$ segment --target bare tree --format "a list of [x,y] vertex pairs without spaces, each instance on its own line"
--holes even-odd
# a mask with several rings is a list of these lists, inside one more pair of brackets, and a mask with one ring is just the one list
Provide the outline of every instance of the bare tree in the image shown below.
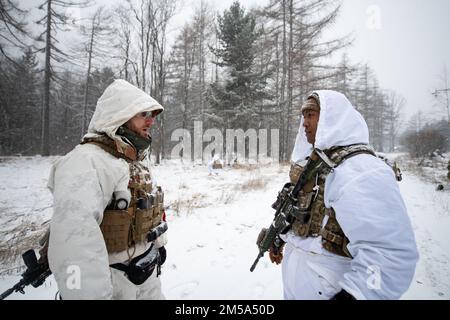
[[87,55],[87,68],[84,89],[84,94],[83,113],[81,129],[81,137],[86,133],[86,128],[88,121],[88,103],[89,89],[93,59],[96,57],[105,57],[109,55],[107,49],[108,45],[107,41],[107,37],[111,35],[111,28],[109,27],[111,19],[111,16],[105,11],[104,7],[99,7],[95,12],[88,20],[88,24],[80,27],[81,33],[84,39],[85,44],[84,51]]
[[154,37],[154,31],[153,25],[156,15],[156,11],[157,9],[153,1],[149,0],[140,0],[136,3],[130,0],[128,0],[131,11],[137,23],[136,27],[138,42],[138,51],[140,55],[139,60],[139,66],[135,66],[135,71],[140,74],[136,76],[137,84],[141,89],[146,90],[147,88],[147,70],[151,53],[152,45],[152,41]]
[[181,93],[183,109],[182,110],[183,117],[182,128],[186,128],[188,127],[190,98],[190,88],[192,84],[191,82],[192,73],[196,51],[197,38],[190,27],[187,24],[183,29],[181,36],[181,53],[182,55],[181,60],[183,71],[182,69],[181,88]]
[[[166,71],[165,67],[167,58],[166,56],[167,36],[167,31],[168,25],[175,12],[177,1],[171,0],[159,0],[157,3],[157,8],[155,18],[152,25],[154,30],[152,44],[152,80],[150,92],[160,103],[164,105],[165,97]],[[156,163],[159,164],[161,158],[165,158],[165,115],[162,113],[156,123],[158,138],[155,148]]]
[[208,67],[207,62],[208,56],[211,52],[207,49],[212,42],[212,38],[214,31],[214,17],[211,9],[208,5],[205,0],[201,0],[199,5],[196,9],[194,17],[194,27],[198,41],[198,47],[196,60],[198,71],[198,75],[197,79],[199,90],[198,94],[199,102],[199,109],[200,120],[204,121],[205,120],[204,116],[206,107],[206,75]]
[[352,42],[349,36],[336,37],[330,40],[323,39],[324,31],[335,23],[341,7],[337,0],[310,0],[298,2],[291,0],[272,0],[266,7],[259,11],[259,14],[267,19],[267,26],[265,30],[273,36],[277,45],[275,52],[276,56],[274,60],[276,73],[274,75],[276,79],[280,119],[280,136],[282,141],[280,147],[281,159],[286,160],[293,143],[295,132],[292,127],[293,121],[299,115],[296,107],[313,88],[319,87],[335,75],[333,65],[326,63],[326,58],[346,47]]
[[27,47],[27,45],[24,40],[29,37],[29,33],[26,29],[26,24],[23,20],[28,12],[19,7],[15,0],[0,0],[0,54],[11,62],[15,63],[15,60],[11,58],[8,52],[10,48],[22,50]]
[[387,121],[386,117],[387,107],[385,99],[385,96],[380,88],[376,87],[374,89],[374,98],[371,103],[372,109],[373,110],[372,115],[371,141],[376,150],[383,152],[384,150],[384,134],[385,128]]
[[127,8],[123,6],[118,6],[115,11],[117,20],[115,29],[116,29],[117,38],[116,48],[119,50],[118,57],[120,61],[123,61],[120,73],[126,81],[130,81],[130,76],[129,67],[131,63],[132,65],[131,58],[132,41],[131,30],[132,30],[130,13]]
[[441,88],[437,89],[433,92],[433,94],[439,106],[445,110],[447,114],[447,118],[449,125],[450,123],[450,90],[448,78],[448,74],[449,74],[446,66],[444,66],[440,76],[439,77]]
[[403,136],[403,143],[406,148],[412,157],[422,157],[422,162],[427,156],[430,157],[433,153],[445,151],[447,148],[447,142],[444,135],[437,129],[431,126],[426,125],[424,128],[417,132],[411,131],[407,131]]
[[38,8],[46,13],[37,23],[45,26],[45,30],[37,37],[42,41],[42,37],[45,36],[45,46],[39,50],[45,53],[45,72],[44,81],[43,104],[42,146],[42,155],[46,156],[50,155],[50,93],[51,81],[56,79],[56,74],[52,62],[61,63],[65,61],[67,56],[57,45],[59,42],[55,36],[57,30],[64,31],[68,31],[67,27],[69,22],[69,18],[65,13],[61,13],[59,10],[66,8],[77,8],[84,7],[90,4],[89,0],[81,2],[77,2],[66,0],[45,0]]
[[344,94],[349,100],[353,102],[356,98],[356,94],[354,90],[356,87],[356,81],[358,74],[358,70],[360,66],[351,63],[348,57],[347,53],[343,53],[340,63],[335,67],[334,76],[329,79],[326,87],[335,90]]
[[[176,5],[176,1],[166,0],[127,0],[130,12],[132,13],[133,19],[132,24],[136,31],[138,59],[126,57],[126,62],[131,64],[134,72],[136,84],[162,104],[164,104],[165,78],[166,74],[165,65],[167,26],[174,13]],[[155,144],[156,158],[156,162],[159,163],[161,154],[164,150],[164,115],[161,115],[157,121],[156,126],[158,137]],[[127,53],[130,48],[125,45]]]
[[193,86],[195,82],[193,73],[197,52],[197,43],[198,39],[192,24],[186,23],[182,29],[179,35],[176,39],[171,51],[170,58],[166,65],[166,77],[168,96],[166,100],[167,104],[167,112],[165,112],[165,119],[167,122],[167,129],[172,130],[178,128],[191,129],[191,121],[197,111],[197,107],[193,102]]
[[401,113],[406,103],[405,99],[394,91],[388,91],[386,95],[387,111],[386,116],[387,114],[388,131],[389,151],[395,151],[395,145],[401,125],[400,121],[401,119]]

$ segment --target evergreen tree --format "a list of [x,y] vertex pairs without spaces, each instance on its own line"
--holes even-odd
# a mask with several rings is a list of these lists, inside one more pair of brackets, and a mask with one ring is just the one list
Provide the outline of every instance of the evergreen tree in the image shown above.
[[40,128],[41,111],[39,89],[39,74],[38,63],[35,55],[31,49],[27,48],[20,59],[13,62],[4,61],[1,67],[2,76],[0,87],[0,106],[2,118],[0,129],[2,145],[0,152],[4,154],[33,154],[37,151]]
[[23,153],[30,154],[34,154],[38,152],[39,146],[41,126],[42,109],[41,104],[40,85],[41,77],[40,75],[39,64],[35,55],[31,48],[27,48],[16,70],[16,85],[20,94],[18,95],[19,101],[18,110],[20,110],[18,116],[21,120],[21,123],[17,126],[23,128],[22,134],[21,132]]
[[255,17],[250,13],[246,13],[238,2],[234,2],[230,9],[226,10],[223,15],[218,17],[218,27],[217,34],[220,46],[216,49],[210,48],[217,59],[216,64],[226,69],[226,77],[224,83],[216,81],[210,88],[209,101],[216,116],[216,121],[225,128],[236,127],[246,129],[257,126],[259,107],[267,95],[265,90],[267,74],[261,73],[255,65],[255,59],[256,55],[255,44],[260,34],[256,28]]
[[52,127],[53,134],[52,145],[52,150],[57,154],[64,154],[68,152],[80,142],[80,138],[79,133],[81,129],[81,125],[83,101],[84,87],[81,76],[77,77],[75,73],[68,70],[56,75],[60,81],[54,83],[53,88],[52,102],[51,107],[53,111],[51,119],[53,124]]

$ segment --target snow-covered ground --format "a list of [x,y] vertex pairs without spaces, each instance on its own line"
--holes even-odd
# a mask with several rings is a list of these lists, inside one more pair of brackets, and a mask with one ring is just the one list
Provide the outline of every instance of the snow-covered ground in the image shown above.
[[[168,258],[163,268],[163,291],[168,299],[282,299],[281,267],[270,264],[266,255],[259,263],[252,274],[249,269],[257,255],[256,237],[262,227],[267,227],[273,218],[272,204],[278,191],[288,178],[288,166],[271,165],[238,169],[226,168],[216,176],[209,175],[206,166],[183,165],[176,161],[168,161],[152,170],[165,190],[169,228]],[[51,218],[52,199],[46,185],[51,163],[55,158],[32,157],[28,158],[0,158],[0,293],[21,279],[15,268],[19,262],[8,258],[27,249],[30,242],[35,241],[41,228],[41,223]],[[420,259],[413,282],[403,299],[450,299],[450,207],[450,191],[435,192],[436,185],[419,178],[410,171],[404,171],[400,187],[412,221],[420,253]],[[26,295],[15,293],[8,299],[53,299],[57,289],[53,276],[49,277],[44,285],[36,289],[31,287],[25,289]]]

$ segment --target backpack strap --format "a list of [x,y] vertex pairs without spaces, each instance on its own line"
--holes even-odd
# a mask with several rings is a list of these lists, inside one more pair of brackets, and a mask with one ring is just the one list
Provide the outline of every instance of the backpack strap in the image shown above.
[[339,147],[335,147],[325,151],[324,153],[328,156],[330,161],[335,164],[334,168],[340,165],[346,160],[358,155],[363,154],[368,154],[376,157],[375,150],[374,152],[373,148],[366,144],[356,144],[347,146]]
[[136,160],[136,152],[128,152],[125,149],[125,153],[122,153],[117,150],[117,148],[116,144],[113,139],[112,139],[106,135],[98,137],[86,138],[80,143],[81,145],[86,144],[93,144],[99,147],[108,153],[114,156],[114,157],[123,159],[130,163],[131,162]]

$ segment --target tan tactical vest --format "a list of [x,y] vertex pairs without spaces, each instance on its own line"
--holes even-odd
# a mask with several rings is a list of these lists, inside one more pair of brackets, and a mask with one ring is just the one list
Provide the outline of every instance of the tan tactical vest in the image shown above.
[[86,139],[82,144],[87,143],[95,144],[114,156],[125,159],[129,163],[130,173],[130,178],[128,186],[131,193],[131,200],[128,209],[124,210],[119,210],[115,208],[115,204],[118,199],[113,199],[104,212],[103,219],[100,226],[106,245],[108,253],[120,252],[126,250],[131,257],[135,252],[130,253],[130,249],[134,249],[135,244],[147,241],[147,236],[151,230],[161,223],[164,212],[164,194],[160,186],[156,190],[152,190],[152,186],[151,177],[149,169],[137,160],[135,149],[129,151],[119,152],[115,142],[110,138],[106,136],[99,137]]
[[[322,237],[322,244],[325,249],[336,254],[347,257],[352,257],[347,248],[349,241],[338,222],[333,208],[327,209],[324,203],[324,197],[325,181],[328,173],[319,172],[316,176],[311,179],[300,192],[298,198],[300,211],[309,212],[309,219],[305,224],[297,220],[293,223],[292,228],[293,232],[298,236],[303,237]],[[362,153],[375,155],[374,151],[367,145],[352,145],[354,146],[334,148],[324,152],[337,166],[350,157]],[[289,173],[291,182],[295,185],[304,169],[299,164],[293,164]],[[328,216],[328,220],[323,227],[324,216]]]

